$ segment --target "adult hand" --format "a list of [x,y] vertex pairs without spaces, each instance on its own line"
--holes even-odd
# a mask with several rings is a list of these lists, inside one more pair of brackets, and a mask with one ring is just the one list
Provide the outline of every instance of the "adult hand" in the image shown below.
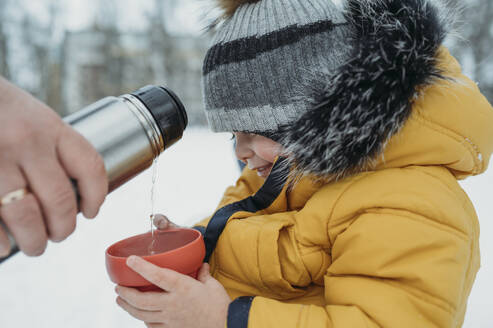
[[[0,199],[5,198],[13,192],[25,188],[30,192],[24,197],[2,205],[0,209],[0,217],[14,237],[21,251],[30,256],[36,256],[43,253],[48,239],[59,243],[72,233],[76,226],[77,203],[70,179],[76,180],[80,197],[80,209],[87,218],[95,217],[107,193],[108,183],[102,158],[92,146],[79,134],[57,116],[54,111],[27,93],[0,77]],[[6,232],[0,227],[0,257],[8,255],[10,251],[10,245]]]
[[231,300],[223,286],[209,274],[209,265],[205,262],[199,271],[197,280],[187,276],[168,269],[158,267],[136,256],[130,256],[127,261],[127,265],[150,282],[164,290],[163,292],[142,292],[134,288],[116,286],[117,298],[117,304],[134,317],[145,322],[147,327],[158,328],[220,328],[225,327],[228,309]]

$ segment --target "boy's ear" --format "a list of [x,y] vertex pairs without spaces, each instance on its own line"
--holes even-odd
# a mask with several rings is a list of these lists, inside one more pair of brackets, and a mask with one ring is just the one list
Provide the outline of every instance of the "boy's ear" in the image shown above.
[[224,16],[227,18],[233,16],[234,13],[239,6],[246,3],[252,3],[260,1],[261,0],[217,0],[218,5],[224,12]]

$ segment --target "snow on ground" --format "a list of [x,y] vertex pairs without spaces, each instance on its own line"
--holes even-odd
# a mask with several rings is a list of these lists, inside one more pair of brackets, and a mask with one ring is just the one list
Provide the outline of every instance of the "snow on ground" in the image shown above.
[[[76,328],[99,327],[110,328],[145,327],[138,321],[116,306],[114,288],[106,273],[104,259],[104,250],[112,243],[126,237],[147,231],[149,227],[151,173],[149,169],[110,195],[95,220],[78,219],[78,227],[74,234],[61,244],[50,244],[43,256],[32,259],[20,254],[0,265],[0,328],[25,328],[30,327],[45,328]],[[233,183],[239,175],[228,134],[212,134],[205,129],[189,128],[180,142],[162,154],[159,163],[156,211],[166,214],[178,224],[190,225],[208,215],[213,211],[225,187]],[[485,328],[493,326],[492,302],[493,280],[493,238],[488,237],[493,234],[493,203],[490,196],[493,183],[493,168],[486,175],[469,179],[463,184],[476,206],[481,224],[482,269],[479,273],[469,301],[469,307],[464,328]]]

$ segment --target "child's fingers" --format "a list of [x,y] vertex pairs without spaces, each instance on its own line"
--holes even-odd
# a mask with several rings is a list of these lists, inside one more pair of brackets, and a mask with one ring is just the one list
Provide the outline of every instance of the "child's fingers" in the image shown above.
[[163,308],[163,304],[165,301],[165,293],[161,292],[141,292],[136,289],[122,286],[116,286],[115,291],[121,298],[134,307],[141,310],[150,311],[158,311]]
[[162,322],[161,315],[162,317],[162,312],[160,311],[146,311],[138,309],[134,307],[130,304],[120,297],[117,297],[116,301],[119,306],[121,307],[132,316],[137,319],[141,320],[145,322],[159,323]]
[[153,219],[153,223],[155,227],[161,230],[165,230],[169,228],[176,227],[177,227],[177,225],[170,221],[165,215],[161,214],[155,214]]
[[153,218],[153,223],[156,228],[161,229],[167,229],[169,224],[169,220],[168,219],[165,215],[159,214],[155,214]]
[[173,291],[190,284],[198,283],[196,280],[190,277],[168,269],[159,267],[149,262],[148,262],[137,256],[130,256],[126,262],[129,267],[150,282],[166,291]]

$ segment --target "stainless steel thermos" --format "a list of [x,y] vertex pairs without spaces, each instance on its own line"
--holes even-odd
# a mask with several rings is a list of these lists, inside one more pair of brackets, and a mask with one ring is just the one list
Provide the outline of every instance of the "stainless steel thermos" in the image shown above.
[[[106,97],[63,119],[88,140],[102,156],[109,181],[109,191],[112,191],[151,165],[153,161],[162,152],[180,139],[188,123],[187,115],[184,106],[176,95],[170,90],[164,87],[148,85],[130,94],[125,94],[118,97]],[[9,256],[0,259],[0,263],[19,251],[14,239],[9,235],[12,250]],[[6,227],[0,219],[0,226]],[[74,182],[74,189],[77,194],[77,188]]]

